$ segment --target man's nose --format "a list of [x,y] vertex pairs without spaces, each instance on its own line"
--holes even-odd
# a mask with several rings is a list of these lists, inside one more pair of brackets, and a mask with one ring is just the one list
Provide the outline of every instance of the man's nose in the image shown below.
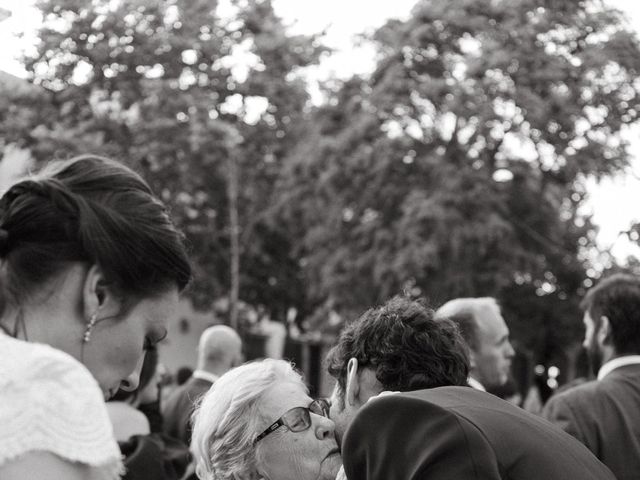
[[335,423],[327,417],[316,415],[316,425],[315,430],[317,438],[321,440],[331,436],[333,439],[335,430]]
[[512,344],[509,342],[507,342],[507,350],[506,355],[508,358],[512,358],[515,354],[515,350],[513,348]]

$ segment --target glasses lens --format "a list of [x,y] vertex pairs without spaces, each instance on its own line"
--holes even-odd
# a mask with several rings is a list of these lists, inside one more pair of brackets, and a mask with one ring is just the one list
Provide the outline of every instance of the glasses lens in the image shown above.
[[329,402],[325,399],[319,399],[311,403],[313,404],[309,405],[309,409],[312,413],[323,416],[328,417],[329,415],[330,406]]
[[305,430],[310,427],[311,423],[309,412],[310,411],[303,407],[297,407],[290,410],[282,416],[282,422],[293,432],[299,432]]

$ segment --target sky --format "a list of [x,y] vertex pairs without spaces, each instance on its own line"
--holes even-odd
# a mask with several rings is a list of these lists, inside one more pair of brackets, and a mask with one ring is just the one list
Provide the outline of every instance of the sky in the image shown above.
[[[334,49],[334,54],[309,73],[310,77],[321,80],[334,76],[345,78],[355,73],[360,74],[370,72],[374,64],[373,52],[367,48],[356,46],[358,34],[374,30],[390,18],[407,19],[416,0],[305,0],[273,0],[276,11],[289,25],[292,33],[317,33],[325,31],[324,43]],[[592,213],[594,222],[600,229],[597,239],[600,247],[611,250],[621,261],[629,255],[640,257],[640,247],[630,242],[618,232],[628,229],[632,222],[640,219],[640,126],[625,132],[633,160],[628,172],[604,180],[597,184],[594,180],[589,183],[589,199],[584,208],[586,213]],[[0,7],[12,11],[12,16],[0,23],[0,69],[18,76],[24,76],[24,70],[15,57],[24,49],[28,49],[35,41],[34,32],[38,25],[39,18],[31,0],[0,0]],[[632,28],[640,34],[640,0],[605,0],[608,4],[626,13]],[[16,36],[23,32],[21,39]]]

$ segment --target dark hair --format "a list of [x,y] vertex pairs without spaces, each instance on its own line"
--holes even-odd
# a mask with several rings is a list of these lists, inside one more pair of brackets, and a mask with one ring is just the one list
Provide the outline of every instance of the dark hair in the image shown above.
[[469,368],[469,362],[466,347],[456,326],[448,319],[434,320],[434,311],[419,302],[401,297],[394,297],[382,306],[368,310],[355,321],[347,326],[340,336],[337,343],[328,353],[326,361],[329,374],[337,379],[340,388],[344,393],[348,362],[351,357],[358,359],[358,367],[375,369],[376,378],[386,390],[407,391],[451,385],[466,385]]
[[146,182],[136,173],[124,165],[102,157],[88,155],[49,164],[35,177],[15,183],[0,199],[0,259],[4,259],[6,271],[2,283],[9,297],[4,299],[20,305],[28,295],[38,291],[45,282],[60,272],[71,262],[86,262],[100,265],[111,286],[127,298],[141,298],[159,293],[174,285],[182,291],[190,280],[191,270],[182,235],[174,226],[165,207],[153,194]]
[[595,287],[589,290],[582,301],[581,306],[591,317],[597,329],[600,325],[602,316],[606,316],[610,321],[612,343],[618,355],[625,354],[635,354],[640,353],[640,278],[629,274],[614,274],[598,283]]

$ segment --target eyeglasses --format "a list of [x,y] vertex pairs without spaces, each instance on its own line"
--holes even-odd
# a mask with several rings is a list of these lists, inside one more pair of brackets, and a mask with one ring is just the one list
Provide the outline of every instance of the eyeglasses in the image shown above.
[[282,426],[286,427],[293,432],[301,432],[307,430],[311,425],[310,412],[321,416],[328,417],[330,406],[329,402],[325,399],[319,399],[314,401],[307,407],[294,407],[286,412],[265,430],[255,439],[254,444],[262,439]]

